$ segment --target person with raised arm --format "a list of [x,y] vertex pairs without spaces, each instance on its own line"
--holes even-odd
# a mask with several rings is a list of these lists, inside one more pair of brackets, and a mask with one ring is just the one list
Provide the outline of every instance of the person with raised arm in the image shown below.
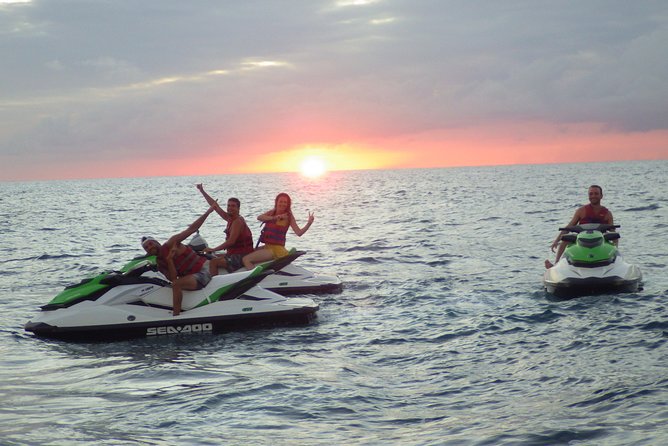
[[226,222],[226,227],[225,231],[226,237],[225,242],[213,248],[206,248],[204,252],[213,253],[223,250],[227,251],[224,255],[218,256],[211,260],[209,264],[209,269],[212,276],[217,275],[219,267],[225,268],[229,273],[240,269],[243,265],[242,261],[243,257],[253,251],[253,240],[252,233],[245,220],[240,214],[240,200],[233,197],[229,198],[227,202],[227,211],[223,210],[218,204],[204,189],[202,184],[195,185],[207,202]]
[[143,237],[141,243],[144,250],[150,255],[156,255],[158,270],[172,282],[173,304],[173,315],[178,316],[181,312],[181,307],[183,295],[183,290],[197,290],[205,287],[211,280],[207,259],[199,255],[190,247],[181,243],[188,237],[197,231],[213,211],[213,207],[209,207],[209,209],[184,230],[170,237],[164,244],[160,244],[155,238],[148,236]]

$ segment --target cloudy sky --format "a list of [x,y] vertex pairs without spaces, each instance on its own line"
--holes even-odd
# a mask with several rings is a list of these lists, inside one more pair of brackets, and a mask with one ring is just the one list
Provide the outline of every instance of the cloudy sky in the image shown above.
[[322,157],[330,169],[387,168],[668,158],[668,2],[613,0],[257,0],[130,1],[0,0],[0,180],[179,175],[298,170],[301,159],[310,154]]

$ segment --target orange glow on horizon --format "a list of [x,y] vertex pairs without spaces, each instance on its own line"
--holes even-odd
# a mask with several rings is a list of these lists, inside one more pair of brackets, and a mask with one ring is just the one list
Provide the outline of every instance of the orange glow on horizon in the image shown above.
[[281,144],[272,144],[274,151],[264,145],[241,147],[228,147],[215,142],[184,152],[164,150],[169,156],[129,160],[118,157],[79,160],[76,164],[67,160],[46,159],[33,159],[28,166],[3,167],[0,171],[2,180],[44,180],[162,176],[192,176],[286,172],[302,172],[302,164],[309,158],[320,160],[326,171],[420,168],[439,168],[465,166],[652,160],[668,160],[668,131],[628,132],[611,129],[599,123],[559,124],[540,122],[517,122],[473,127],[441,129],[415,134],[376,139],[344,144],[312,143],[285,146],[286,150],[280,150]]
[[324,166],[326,171],[358,170],[392,168],[398,167],[409,158],[399,151],[369,148],[361,146],[317,144],[319,145],[307,145],[278,152],[271,152],[257,157],[254,162],[239,166],[237,172],[254,172],[258,173],[281,172],[303,172],[303,163],[309,159],[316,160]]
[[668,131],[660,130],[645,132],[626,132],[612,130],[599,123],[559,124],[540,122],[506,122],[482,127],[469,127],[438,130],[389,139],[378,139],[357,144],[307,144],[280,151],[259,154],[254,162],[239,166],[238,173],[299,172],[301,163],[308,157],[321,158],[329,171],[350,170],[451,167],[464,166],[594,162],[668,159]]

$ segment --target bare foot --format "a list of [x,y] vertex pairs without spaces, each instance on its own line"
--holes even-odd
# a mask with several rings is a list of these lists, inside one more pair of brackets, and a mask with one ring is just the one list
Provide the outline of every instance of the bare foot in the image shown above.
[[545,268],[548,269],[554,266],[549,260],[545,260]]

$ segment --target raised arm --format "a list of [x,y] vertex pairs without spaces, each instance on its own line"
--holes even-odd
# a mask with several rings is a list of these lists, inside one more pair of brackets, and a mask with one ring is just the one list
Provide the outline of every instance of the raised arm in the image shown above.
[[299,227],[294,217],[295,216],[291,216],[290,226],[295,234],[300,237],[309,229],[312,224],[314,220],[314,213],[309,212],[308,215],[308,220],[305,226],[302,228]]
[[207,218],[213,211],[213,207],[209,207],[209,209],[183,231],[171,237],[164,243],[172,247],[183,241],[198,230]]
[[207,202],[225,221],[229,221],[229,214],[222,209],[217,202],[217,201],[212,198],[203,188],[203,184],[200,183],[195,185]]

